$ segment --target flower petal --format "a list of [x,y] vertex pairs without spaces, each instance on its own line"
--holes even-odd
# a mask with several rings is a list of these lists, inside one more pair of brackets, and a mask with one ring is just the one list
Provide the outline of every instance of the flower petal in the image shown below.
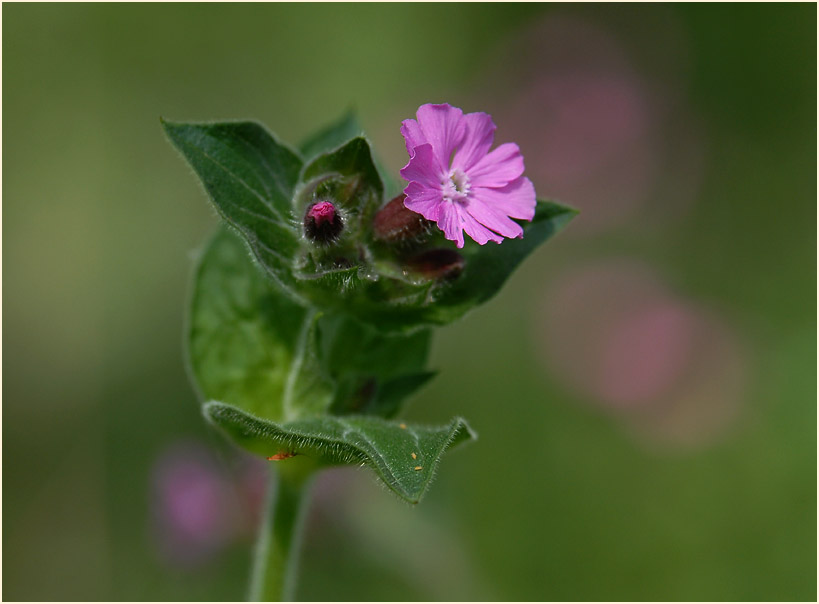
[[446,238],[456,242],[457,248],[462,248],[464,244],[464,231],[479,244],[483,245],[490,241],[498,243],[502,242],[503,238],[486,228],[473,218],[460,203],[445,202],[440,205],[440,216],[437,224],[444,232]]
[[425,138],[432,146],[441,168],[444,172],[448,170],[452,153],[461,143],[466,132],[466,125],[463,119],[463,113],[461,109],[453,107],[448,104],[426,104],[419,107],[416,114],[418,123]]
[[409,161],[406,166],[400,170],[400,174],[405,180],[419,182],[427,187],[440,189],[441,183],[441,172],[431,144],[427,143],[414,148]]
[[435,189],[429,188],[414,180],[404,190],[406,197],[404,201],[404,206],[409,209],[421,215],[428,220],[435,221],[439,221],[440,211],[440,206],[445,203],[442,199],[440,191]]
[[518,238],[523,236],[523,228],[518,224],[512,220],[503,212],[475,198],[470,198],[468,203],[465,206],[465,210],[479,223],[505,237],[510,238]]
[[400,131],[405,140],[407,151],[410,156],[414,154],[413,149],[421,145],[429,142],[423,134],[417,121],[412,119],[403,120]]
[[503,241],[503,237],[494,233],[481,224],[472,216],[468,212],[464,206],[460,205],[458,207],[463,228],[471,238],[481,245],[486,244],[489,240],[499,244]]
[[536,194],[532,183],[527,177],[521,177],[500,188],[474,187],[469,196],[487,205],[512,218],[522,219],[531,221],[534,216],[536,207]]
[[521,176],[524,170],[524,163],[518,145],[513,143],[506,143],[499,146],[481,159],[467,172],[472,186],[495,187],[502,187]]
[[482,112],[465,114],[463,118],[466,128],[466,133],[460,146],[456,151],[452,164],[452,168],[467,171],[488,153],[493,141],[496,128],[490,115]]
[[464,245],[463,230],[462,223],[457,204],[450,202],[444,202],[439,206],[440,210],[440,215],[436,225],[444,232],[446,238],[450,240],[455,241],[458,248],[462,248]]

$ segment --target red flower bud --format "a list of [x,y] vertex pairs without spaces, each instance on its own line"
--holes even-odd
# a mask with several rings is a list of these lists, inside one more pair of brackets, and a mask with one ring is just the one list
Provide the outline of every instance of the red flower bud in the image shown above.
[[343,228],[343,222],[335,207],[331,201],[320,201],[309,206],[304,219],[304,231],[307,238],[319,244],[326,244],[334,242],[340,234]]
[[442,248],[428,250],[411,257],[406,262],[406,267],[412,272],[423,276],[429,279],[440,280],[450,280],[454,279],[460,275],[464,267],[465,262],[463,257],[456,250]]
[[373,223],[373,231],[376,239],[387,242],[398,242],[416,238],[426,233],[430,223],[421,215],[408,209],[404,204],[405,195],[402,193],[390,201],[376,213]]

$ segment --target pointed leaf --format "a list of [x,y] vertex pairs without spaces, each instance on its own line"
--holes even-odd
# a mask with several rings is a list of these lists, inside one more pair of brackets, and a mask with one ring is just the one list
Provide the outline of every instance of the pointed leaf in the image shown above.
[[[211,401],[204,406],[204,413],[207,419],[226,432],[236,442],[253,452],[268,456],[279,453],[307,455],[318,459],[324,463],[343,464],[367,464],[396,494],[412,503],[417,503],[427,490],[443,453],[451,446],[477,438],[462,418],[455,418],[447,426],[427,427],[404,424],[367,416],[323,417],[280,424],[259,418],[233,406]],[[288,463],[284,458],[280,463]]]
[[524,224],[524,235],[522,239],[506,239],[499,246],[490,242],[483,246],[473,243],[463,248],[462,253],[465,259],[464,273],[447,288],[442,290],[434,305],[430,307],[430,316],[436,322],[447,323],[494,296],[517,267],[530,253],[565,227],[572,218],[578,214],[577,210],[549,201],[538,201],[536,213],[532,221]]
[[308,162],[320,155],[334,150],[354,138],[362,135],[363,130],[354,111],[349,110],[338,120],[312,136],[300,146],[301,154]]
[[[354,111],[350,110],[338,120],[311,137],[300,146],[302,156],[308,162],[321,154],[335,150],[353,138],[363,136],[363,129]],[[403,187],[394,176],[388,172],[378,157],[374,155],[373,162],[383,182],[387,198],[390,199],[398,194]]]
[[205,187],[211,200],[224,219],[241,232],[264,267],[282,286],[292,290],[291,264],[299,246],[299,233],[292,211],[291,201],[302,163],[301,157],[279,142],[262,125],[252,122],[193,124],[162,122],[168,137],[195,170]]

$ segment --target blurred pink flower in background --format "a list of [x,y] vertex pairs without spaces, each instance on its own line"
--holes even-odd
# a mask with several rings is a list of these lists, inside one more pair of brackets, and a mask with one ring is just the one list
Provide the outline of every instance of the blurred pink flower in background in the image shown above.
[[[532,87],[513,99],[505,110],[510,119],[505,120],[512,132],[529,132],[520,136],[529,160],[528,167],[541,195],[569,200],[583,211],[583,223],[585,230],[612,225],[617,219],[628,215],[643,203],[649,192],[658,157],[651,147],[649,136],[649,110],[638,80],[621,75],[581,73],[552,74],[533,83]],[[542,119],[524,122],[523,116],[540,115]]]
[[640,435],[660,444],[684,446],[707,444],[720,436],[738,416],[746,377],[746,354],[734,332],[716,312],[674,294],[648,265],[628,260],[606,260],[566,274],[555,280],[545,293],[537,310],[540,321],[538,340],[542,358],[553,377],[578,395],[625,422]]
[[212,560],[223,550],[238,540],[251,538],[258,520],[265,489],[265,474],[263,465],[246,456],[242,457],[236,472],[230,472],[208,447],[194,442],[179,442],[170,446],[160,454],[155,463],[152,475],[151,510],[152,534],[160,556],[171,565],[184,568],[198,567]]
[[[699,121],[692,115],[678,93],[682,74],[666,69],[660,76],[638,68],[631,60],[629,51],[615,33],[579,16],[557,14],[544,19],[519,36],[507,53],[532,59],[510,69],[506,60],[489,79],[505,78],[507,84],[498,88],[511,93],[486,103],[502,126],[502,137],[517,140],[527,159],[526,167],[539,196],[565,200],[583,211],[567,233],[568,237],[596,233],[651,218],[677,217],[694,199],[701,177],[703,152]],[[684,49],[674,50],[676,41],[664,44],[664,52],[684,55]],[[679,61],[664,61],[665,68]],[[632,45],[640,43],[636,38],[628,40]]]
[[[704,137],[700,122],[687,103],[685,94],[687,49],[684,31],[677,26],[676,17],[660,7],[651,10],[666,38],[658,41],[645,22],[637,32],[625,18],[594,19],[598,12],[581,14],[580,8],[547,16],[516,37],[500,55],[489,79],[503,84],[486,93],[486,103],[503,127],[502,137],[518,140],[539,197],[562,199],[582,211],[559,244],[567,246],[582,236],[584,242],[607,233],[658,232],[679,220],[696,200],[704,168]],[[745,382],[746,353],[732,330],[716,312],[671,291],[649,263],[601,260],[582,267],[567,266],[563,278],[555,281],[537,307],[538,341],[545,364],[556,381],[620,421],[644,441],[666,446],[693,447],[716,441],[738,416]],[[512,56],[529,57],[529,61],[510,62]]]
[[701,309],[695,311],[696,322],[688,336],[692,339],[691,353],[686,360],[684,379],[678,383],[669,397],[657,401],[628,418],[629,427],[645,442],[656,447],[674,446],[689,448],[703,447],[720,441],[742,417],[744,396],[748,391],[748,352],[733,330],[713,311]]

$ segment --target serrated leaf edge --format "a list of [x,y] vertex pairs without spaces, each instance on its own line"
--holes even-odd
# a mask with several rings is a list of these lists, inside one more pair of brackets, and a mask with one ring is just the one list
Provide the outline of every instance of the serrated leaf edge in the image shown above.
[[[427,478],[418,493],[411,493],[402,488],[390,466],[377,451],[368,451],[355,444],[332,438],[323,438],[303,433],[278,423],[258,417],[237,407],[217,401],[209,401],[202,406],[202,412],[208,422],[223,430],[219,422],[221,418],[241,422],[251,434],[281,441],[287,446],[291,446],[295,449],[304,448],[313,449],[332,459],[337,463],[366,465],[372,468],[390,489],[404,499],[414,504],[419,502],[428,490],[444,452],[453,445],[460,434],[464,434],[464,441],[477,440],[478,436],[465,419],[458,417],[453,418],[448,426],[450,432],[438,451],[432,456],[433,461],[427,474]],[[399,427],[398,423],[373,416],[347,416],[351,417],[365,417],[369,420],[392,426]],[[433,430],[441,430],[446,426],[413,426],[407,425],[405,429],[417,439],[413,428],[427,428]],[[323,419],[343,420],[343,417],[324,416]],[[248,426],[249,422],[259,424],[256,426]],[[357,454],[351,454],[350,449],[354,450]]]

